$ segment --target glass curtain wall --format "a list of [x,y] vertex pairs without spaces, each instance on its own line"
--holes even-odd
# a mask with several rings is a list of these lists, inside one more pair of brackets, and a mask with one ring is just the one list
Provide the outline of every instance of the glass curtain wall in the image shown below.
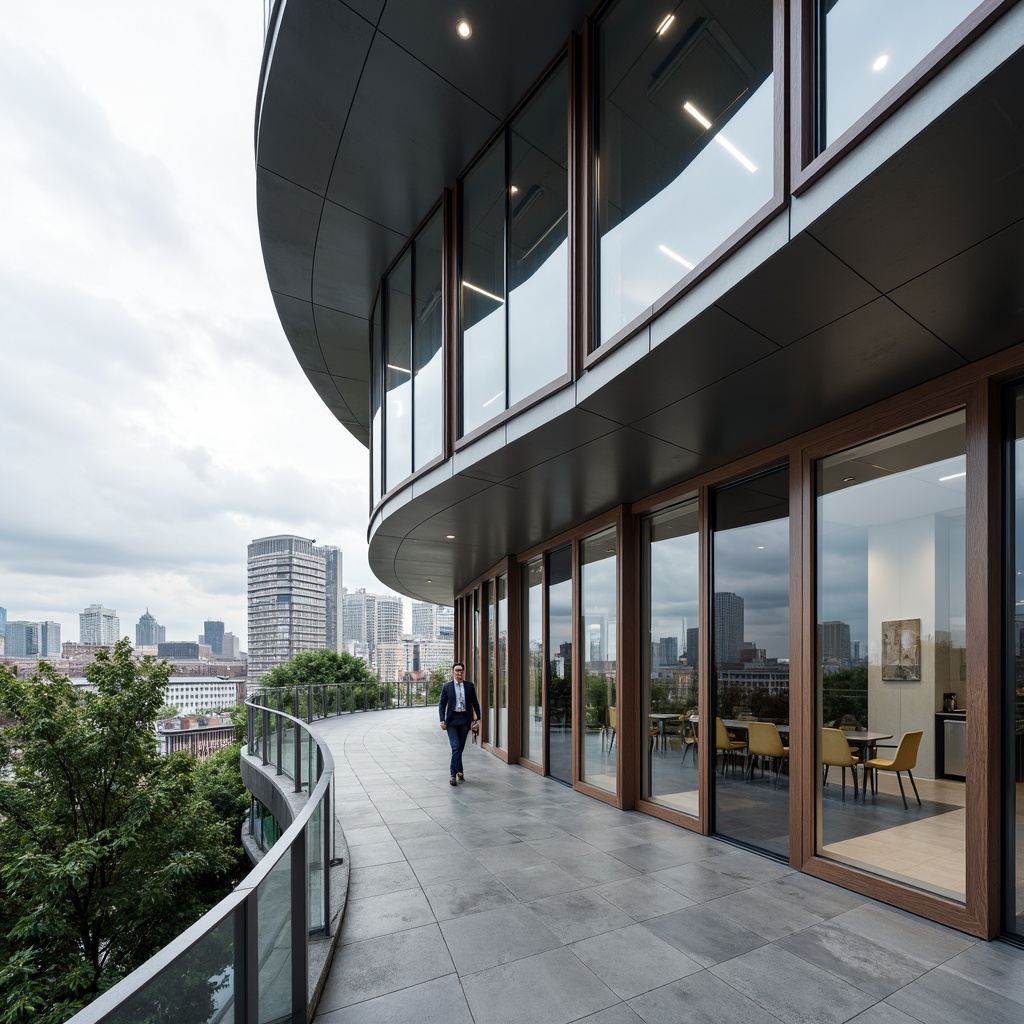
[[548,775],[572,786],[572,615],[572,546],[566,545],[551,552],[546,556],[547,622],[548,647],[545,653],[547,703],[546,722],[547,757]]
[[1008,664],[1005,713],[1007,748],[1005,829],[1007,842],[1005,881],[1005,930],[1024,938],[1024,388],[1018,388],[1013,399],[1012,494],[1011,540],[1013,574],[1007,597],[1012,604],[1007,610]]
[[489,581],[484,584],[483,589],[486,620],[487,640],[485,651],[486,663],[483,674],[484,685],[482,688],[486,696],[487,738],[490,743],[497,745],[495,714],[496,703],[495,696],[495,647],[496,635],[495,590],[494,581]]
[[389,490],[409,476],[412,469],[412,327],[411,323],[412,303],[412,252],[408,248],[386,280],[385,392],[385,488]]
[[820,855],[963,902],[965,898],[966,644],[966,415],[959,411],[822,459],[817,466],[817,537],[819,848]]
[[508,595],[507,576],[503,574],[496,579],[496,624],[497,639],[496,698],[495,702],[497,730],[494,743],[503,749],[507,749],[508,742]]
[[537,557],[522,567],[523,621],[522,640],[522,707],[523,711],[521,756],[538,764],[543,764],[543,676],[544,664],[543,641],[543,561]]
[[382,496],[382,472],[384,455],[383,441],[381,398],[383,361],[382,357],[383,349],[382,310],[383,302],[382,293],[374,305],[372,324],[371,393],[371,468],[372,506],[378,504]]
[[602,344],[644,312],[745,223],[774,196],[774,145],[773,0],[707,0],[665,4],[662,0],[620,0],[600,19],[597,48],[597,151],[596,155],[599,306],[597,344]]
[[443,409],[442,290],[442,216],[440,208],[417,235],[413,245],[414,261],[413,283],[415,298],[413,313],[413,471],[418,470],[442,454]]
[[562,62],[511,124],[509,136],[509,283],[508,406],[514,405],[568,371],[568,80],[567,61]]
[[712,662],[716,717],[708,722],[715,756],[714,829],[720,834],[781,857],[789,856],[789,611],[790,589],[788,468],[782,469],[715,491],[713,510]]
[[468,434],[568,371],[568,66],[564,59],[461,182],[462,220],[460,306],[461,342],[461,434]]
[[581,780],[612,793],[616,792],[616,755],[609,730],[609,710],[616,708],[617,650],[617,582],[616,531],[614,527],[582,541],[580,557],[580,639],[583,683],[581,700],[584,710],[582,741]]
[[887,0],[818,0],[817,14],[819,27],[819,81],[823,82],[824,95],[819,98],[819,150],[829,146],[902,79],[979,5],[977,0],[902,0],[898,4]]
[[698,502],[695,498],[675,507],[648,517],[643,521],[641,554],[643,603],[641,721],[645,735],[641,737],[643,773],[642,791],[645,798],[695,817],[699,816],[698,793],[700,767],[697,750],[699,704],[698,699],[700,586]]

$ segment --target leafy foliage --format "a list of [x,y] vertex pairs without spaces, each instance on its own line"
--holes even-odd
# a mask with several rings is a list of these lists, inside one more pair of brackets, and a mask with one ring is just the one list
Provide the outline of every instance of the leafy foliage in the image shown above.
[[[189,754],[159,756],[152,724],[160,708],[170,669],[167,663],[133,660],[131,643],[124,639],[85,671],[96,692],[77,694],[69,681],[41,661],[36,676],[22,681],[0,667],[0,718],[11,723],[0,734],[0,897],[4,910],[0,932],[0,1024],[29,1020],[44,1024],[61,1022],[148,958],[200,916],[224,894],[226,876],[234,866],[228,825],[219,820],[209,799],[215,786],[215,767],[203,788],[197,785],[197,762]],[[208,1006],[214,985],[209,973],[195,980],[194,992],[182,994],[183,1005]]]
[[[388,691],[370,671],[364,660],[346,652],[337,652],[327,649],[299,652],[286,663],[276,667],[260,680],[261,686],[288,690],[298,688],[298,705],[292,707],[292,696],[284,696],[282,710],[302,718],[307,713],[308,687],[313,686],[314,714],[322,711],[322,693],[318,688],[324,686],[340,686],[341,710],[377,709],[390,700]],[[328,697],[330,709],[334,709],[337,696],[333,691]]]
[[442,666],[436,666],[430,674],[429,685],[426,699],[428,704],[433,704],[435,705],[439,703],[442,689],[445,683],[452,677],[449,668]]

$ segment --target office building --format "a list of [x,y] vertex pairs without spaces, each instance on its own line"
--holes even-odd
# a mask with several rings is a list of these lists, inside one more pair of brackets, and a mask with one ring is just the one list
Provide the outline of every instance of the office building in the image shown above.
[[[258,213],[265,267],[284,330],[307,377],[344,428],[369,447],[369,564],[383,587],[417,601],[454,605],[455,651],[483,686],[485,747],[616,807],[638,810],[783,860],[795,869],[976,935],[1024,934],[1024,747],[1018,741],[1015,607],[1024,600],[1024,498],[1024,302],[1022,296],[1024,5],[1005,1],[863,5],[844,0],[706,0],[668,5],[647,0],[507,4],[480,0],[465,39],[420,4],[412,22],[386,7],[378,24],[347,4],[278,5],[260,85],[256,148]],[[715,727],[699,728],[698,757],[684,768],[651,743],[651,724],[695,707],[701,725],[728,719],[739,750],[757,733],[789,737],[777,777],[729,773]],[[859,812],[824,778],[822,722],[860,722],[839,738],[859,758],[882,754],[876,743],[903,744],[922,802],[885,770]],[[832,687],[820,624],[842,621],[864,642],[857,686]],[[694,704],[651,670],[652,646],[683,622]],[[586,669],[602,638],[581,625],[609,616],[604,652],[613,674]],[[932,836],[920,858],[904,856],[923,823]],[[530,639],[541,639],[543,679],[531,677]],[[945,715],[943,694],[967,711],[966,721]],[[600,744],[614,718],[616,742]]]
[[342,552],[337,546],[323,546],[325,563],[325,642],[328,649],[336,651],[341,650],[341,638],[343,626],[342,597]]
[[822,623],[821,648],[823,665],[833,665],[839,668],[849,668],[851,664],[852,654],[850,627],[848,623],[833,620]]
[[38,657],[40,653],[40,622],[21,620],[11,620],[6,623],[5,636],[5,657]]
[[375,626],[373,640],[373,645],[396,643],[400,638],[403,632],[403,606],[400,598],[392,595],[377,595],[375,602]]
[[248,660],[250,682],[256,682],[271,669],[290,660],[296,654],[304,650],[323,649],[326,645],[326,570],[323,549],[317,547],[314,540],[288,535],[279,535],[255,540],[248,545]]
[[42,658],[51,659],[60,658],[62,654],[61,627],[60,623],[53,621],[40,621],[39,626],[39,653]]
[[204,622],[204,632],[199,638],[199,644],[210,646],[212,655],[219,656],[224,653],[223,646],[225,631],[224,622],[217,620],[208,620]]
[[222,657],[228,660],[232,660],[237,661],[240,657],[240,640],[236,635],[230,632],[225,632],[222,644]]
[[135,632],[136,637],[135,642],[136,646],[154,646],[166,641],[166,628],[160,625],[147,608],[138,621]]
[[91,604],[79,616],[80,635],[79,642],[84,645],[113,646],[120,638],[119,619],[115,610],[108,609],[99,604]]

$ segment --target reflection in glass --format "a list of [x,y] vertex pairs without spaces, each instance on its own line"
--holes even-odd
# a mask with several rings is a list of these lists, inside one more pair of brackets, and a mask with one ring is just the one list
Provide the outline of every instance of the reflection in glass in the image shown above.
[[383,370],[382,356],[383,350],[383,336],[381,316],[382,301],[377,301],[374,307],[372,323],[371,386],[371,463],[372,505],[376,505],[382,497],[382,472],[384,455],[382,443],[381,377]]
[[442,215],[439,209],[414,240],[414,278],[415,300],[413,324],[414,424],[413,432],[414,452],[414,469],[418,470],[442,453],[443,410],[442,299]]
[[547,692],[548,700],[546,717],[548,753],[547,763],[549,775],[572,786],[573,780],[571,746],[572,704],[572,554],[570,544],[548,553],[547,558],[547,592],[548,648],[545,653],[547,673]]
[[644,797],[695,817],[699,815],[698,800],[699,763],[697,753],[700,583],[699,578],[699,524],[697,499],[647,518],[643,523],[642,558],[644,609],[644,624],[641,633],[642,685],[641,750],[645,750],[643,786]]
[[[823,459],[817,467],[818,726],[839,731],[850,753],[862,763],[849,769],[858,779],[858,796],[848,784],[844,799],[841,766],[847,754],[835,733],[819,733],[819,852],[827,857],[961,901],[965,900],[965,810],[964,767],[955,757],[966,753],[965,715],[944,715],[944,703],[963,709],[966,693],[966,494],[965,417],[960,411]],[[920,797],[919,803],[907,772],[878,771],[873,785],[865,785],[864,760],[892,760],[905,736],[914,749],[906,762]]]
[[497,639],[497,668],[496,689],[497,731],[494,743],[503,749],[507,749],[508,697],[508,615],[507,576],[503,574],[498,577],[496,583]]
[[407,250],[386,280],[387,305],[386,317],[385,412],[386,475],[385,486],[389,491],[410,475],[412,468],[412,382],[411,359],[411,282],[412,266],[411,252]]
[[487,636],[485,678],[486,711],[488,721],[487,736],[490,743],[500,745],[496,730],[495,713],[496,702],[495,697],[495,646],[496,626],[495,603],[495,589],[493,581],[488,581],[483,588],[487,622]]
[[774,195],[773,44],[773,0],[754,0],[741,4],[711,1],[665,4],[660,0],[620,0],[600,22],[598,49],[597,202],[600,345],[646,310],[765,205]]
[[789,787],[788,758],[780,753],[788,747],[789,707],[789,554],[788,469],[783,468],[717,491],[714,503],[712,642],[715,719],[708,722],[717,768],[715,780],[715,831],[781,857],[789,857]]
[[291,948],[292,919],[290,856],[284,856],[259,885],[257,912],[257,942],[260,968],[258,980],[259,998],[259,1024],[291,1020],[292,999],[291,984],[292,965]]
[[[308,895],[308,925],[310,932],[324,929],[326,922],[326,910],[324,898],[324,874],[325,868],[324,859],[323,802],[319,802],[306,827],[307,889]],[[314,787],[315,783],[311,783],[310,789]]]
[[616,582],[617,568],[615,527],[582,541],[580,567],[580,642],[582,646],[584,727],[581,746],[582,750],[581,778],[593,785],[610,792],[616,792],[616,757],[609,728],[609,711],[617,708],[616,691],[617,647],[616,642],[617,618]]
[[824,145],[830,145],[905,76],[979,5],[977,0],[900,0],[899,4],[886,0],[820,0],[825,10],[824,72],[825,106]]
[[511,124],[509,139],[509,400],[509,407],[567,372],[568,294],[568,76],[565,61]]
[[462,184],[462,236],[461,240],[462,274],[460,286],[462,434],[468,433],[506,409],[505,320],[505,147],[503,137],[497,140],[467,175]]
[[1006,873],[1006,929],[1024,938],[1024,389],[1015,396],[1015,426],[1013,456],[1013,526],[1012,539],[1014,574],[1014,584],[1008,595],[1013,602],[1006,632],[1010,640],[1009,663],[1013,668],[1008,674],[1006,726],[1010,752],[1008,760],[1007,782],[1008,810],[1006,823],[1009,845],[1008,869]]
[[522,756],[536,763],[543,763],[543,655],[542,560],[537,557],[522,567],[522,591],[524,600],[522,640],[523,644],[522,659],[523,680],[522,685],[523,718],[522,729]]

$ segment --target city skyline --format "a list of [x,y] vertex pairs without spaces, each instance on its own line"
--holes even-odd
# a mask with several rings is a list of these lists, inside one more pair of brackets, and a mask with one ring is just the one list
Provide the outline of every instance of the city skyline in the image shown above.
[[0,204],[5,244],[0,247],[0,323],[5,387],[0,432],[17,443],[17,482],[0,509],[0,602],[15,620],[60,622],[64,641],[77,639],[79,612],[93,602],[118,610],[123,634],[133,638],[135,624],[148,605],[172,640],[196,640],[206,619],[224,620],[246,647],[246,545],[251,538],[283,532],[329,538],[344,552],[346,584],[380,590],[366,559],[367,453],[322,405],[284,340],[262,265],[254,208],[253,89],[262,56],[262,9],[243,0],[227,0],[213,8],[188,0],[176,6],[119,5],[116,18],[103,18],[67,0],[42,0],[7,11],[0,27],[0,80],[7,100],[0,110],[5,143]]

